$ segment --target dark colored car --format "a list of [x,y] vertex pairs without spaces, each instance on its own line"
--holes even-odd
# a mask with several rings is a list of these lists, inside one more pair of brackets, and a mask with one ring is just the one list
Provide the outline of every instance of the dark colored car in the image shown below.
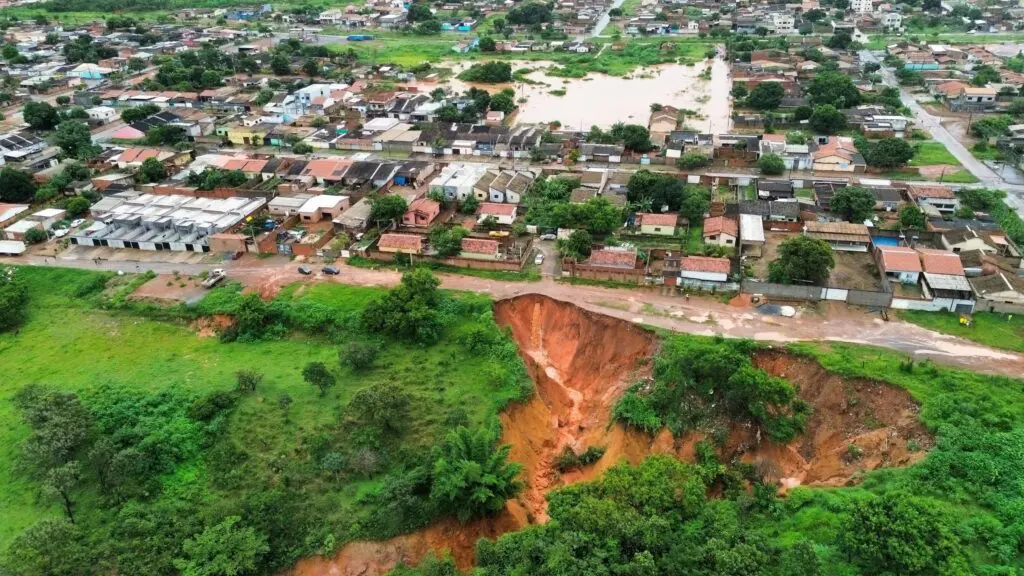
[[303,265],[298,267],[298,272],[303,275],[310,275],[313,273],[312,269],[307,266]]
[[340,270],[333,266],[326,266],[322,268],[322,273],[326,275],[336,275],[340,274]]

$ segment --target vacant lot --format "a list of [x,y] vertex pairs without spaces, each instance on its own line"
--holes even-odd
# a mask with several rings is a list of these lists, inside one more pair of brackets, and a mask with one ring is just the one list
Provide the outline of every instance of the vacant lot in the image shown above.
[[836,265],[831,274],[829,280],[830,286],[839,288],[863,290],[876,290],[880,288],[880,282],[877,267],[873,258],[869,253],[834,251],[833,254]]
[[760,259],[752,259],[748,261],[751,265],[754,277],[759,279],[766,280],[768,276],[768,267],[771,261],[777,257],[778,247],[785,240],[793,236],[793,234],[780,232],[769,232],[765,231],[765,244],[762,250],[762,255]]

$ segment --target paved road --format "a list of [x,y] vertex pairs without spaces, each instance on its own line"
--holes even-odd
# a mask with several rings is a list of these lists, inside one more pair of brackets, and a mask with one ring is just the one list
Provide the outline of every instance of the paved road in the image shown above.
[[[575,304],[591,311],[684,333],[746,338],[779,343],[798,341],[837,341],[871,345],[898,351],[920,360],[928,359],[981,372],[1018,377],[1024,373],[1024,355],[992,349],[896,320],[885,322],[875,315],[842,305],[831,307],[822,312],[803,310],[793,319],[759,314],[745,299],[726,304],[714,298],[686,298],[663,295],[654,289],[614,289],[554,282],[550,256],[546,259],[541,282],[507,282],[467,276],[440,274],[443,288],[484,293],[498,299],[528,294],[539,294]],[[303,276],[297,273],[298,264],[283,257],[264,259],[246,256],[239,260],[216,264],[138,263],[138,270],[171,273],[197,274],[218,267],[226,268],[228,277],[263,295],[272,295],[286,285],[296,282],[340,282],[355,285],[385,287],[398,284],[401,274],[387,266],[372,270],[336,263],[341,270],[340,276]],[[137,271],[134,261],[103,261],[98,264],[89,259],[49,258],[45,264],[42,257],[30,256],[18,258],[0,258],[0,263],[69,267],[129,272]]]
[[616,8],[621,8],[625,0],[614,0],[610,6],[603,12],[597,23],[594,27],[589,37],[596,37],[601,35],[603,31],[608,25],[610,22],[609,10]]
[[[1008,184],[994,171],[972,155],[966,147],[942,125],[942,118],[934,115],[925,110],[909,91],[900,86],[892,69],[884,66],[880,69],[885,85],[899,88],[902,102],[914,115],[918,125],[929,132],[933,139],[943,144],[952,155],[973,175],[980,180],[979,184],[970,186],[997,188],[1007,192],[1006,203],[1024,216],[1024,185]],[[870,51],[860,51],[861,60],[880,63],[880,59]]]

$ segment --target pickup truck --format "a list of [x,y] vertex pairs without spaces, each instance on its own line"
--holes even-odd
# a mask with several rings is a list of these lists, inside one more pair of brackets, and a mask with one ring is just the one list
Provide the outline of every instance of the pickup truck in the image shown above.
[[227,277],[226,273],[224,269],[218,268],[211,271],[207,278],[202,281],[201,286],[205,289],[211,289]]

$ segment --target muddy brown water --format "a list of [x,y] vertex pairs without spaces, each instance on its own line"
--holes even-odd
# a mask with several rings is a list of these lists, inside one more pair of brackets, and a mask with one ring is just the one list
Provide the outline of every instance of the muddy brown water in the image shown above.
[[[331,558],[308,558],[297,563],[293,576],[369,576],[385,574],[400,562],[416,563],[429,553],[449,551],[463,571],[473,565],[475,543],[480,537],[494,538],[529,524],[547,521],[545,493],[568,483],[593,479],[622,460],[635,464],[652,454],[671,454],[691,462],[702,435],[696,432],[675,439],[666,429],[654,437],[611,423],[611,408],[628,385],[649,374],[649,359],[656,353],[660,341],[654,334],[626,321],[589,311],[542,295],[526,295],[496,302],[494,310],[497,323],[509,329],[538,391],[529,401],[512,406],[502,414],[503,442],[512,445],[510,459],[523,464],[527,489],[498,516],[461,524],[449,518],[425,529],[382,542],[351,542]],[[796,385],[799,397],[814,406],[804,435],[784,446],[761,439],[750,426],[732,424],[719,456],[725,461],[739,460],[752,463],[766,480],[777,482],[783,492],[799,485],[839,486],[851,483],[860,473],[881,467],[910,465],[922,458],[934,441],[918,420],[918,406],[906,391],[887,384],[831,374],[814,361],[771,349],[754,354],[755,365]],[[554,468],[554,459],[567,446],[579,451],[591,446],[605,446],[606,452],[598,462],[585,470],[560,475]]]

